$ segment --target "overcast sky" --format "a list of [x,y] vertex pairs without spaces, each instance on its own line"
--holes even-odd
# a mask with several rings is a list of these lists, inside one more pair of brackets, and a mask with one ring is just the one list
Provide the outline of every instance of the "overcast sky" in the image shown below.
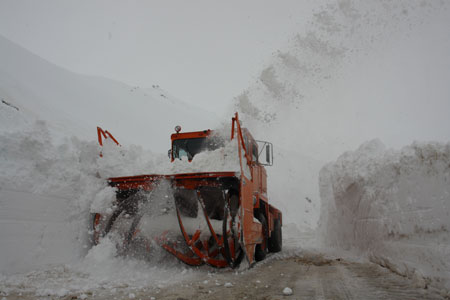
[[47,1],[0,0],[0,34],[52,62],[79,73],[106,76],[134,86],[147,87],[157,84],[179,99],[200,105],[211,111],[219,111],[254,80],[272,53],[287,44],[289,38],[310,20],[313,8],[319,6],[318,1],[309,0],[261,1],[112,1]]

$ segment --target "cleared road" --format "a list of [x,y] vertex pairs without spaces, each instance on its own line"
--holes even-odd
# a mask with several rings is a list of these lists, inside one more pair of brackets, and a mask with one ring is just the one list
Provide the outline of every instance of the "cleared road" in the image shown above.
[[[89,299],[172,299],[180,300],[189,299],[333,299],[445,299],[435,290],[418,287],[414,281],[395,274],[386,269],[374,264],[349,262],[339,259],[327,259],[317,255],[306,255],[282,259],[272,256],[265,261],[248,270],[218,270],[207,267],[203,267],[186,281],[177,283],[168,287],[146,286],[134,287],[126,285],[118,286],[113,289],[97,289],[74,294],[66,294],[62,297],[54,296],[37,296],[35,292],[28,290],[26,286],[18,287],[21,292],[12,292],[7,294],[5,299],[62,299],[66,300]],[[292,290],[292,295],[284,295],[283,290],[287,287]],[[0,300],[4,295],[0,289]]]
[[[292,258],[280,260],[273,260],[242,273],[220,273],[211,278],[206,276],[203,281],[184,283],[184,285],[161,290],[156,299],[291,299],[444,299],[435,291],[416,287],[414,282],[391,272],[374,264],[352,263],[339,260],[329,260],[318,257],[310,259],[300,258]],[[292,295],[288,296],[282,295],[285,287],[292,289]],[[138,294],[143,299],[147,299],[144,295]]]

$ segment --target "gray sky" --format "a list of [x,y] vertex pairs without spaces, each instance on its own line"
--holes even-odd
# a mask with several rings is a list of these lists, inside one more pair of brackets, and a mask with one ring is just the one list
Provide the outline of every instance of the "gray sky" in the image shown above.
[[119,1],[70,1],[48,0],[34,1],[0,0],[0,34],[52,62],[79,73],[105,76],[133,85],[148,87],[156,83],[179,99],[199,105],[210,111],[220,111],[235,96],[250,85],[272,53],[287,44],[287,40],[311,18],[312,8],[319,6],[318,1],[309,0],[261,1]]

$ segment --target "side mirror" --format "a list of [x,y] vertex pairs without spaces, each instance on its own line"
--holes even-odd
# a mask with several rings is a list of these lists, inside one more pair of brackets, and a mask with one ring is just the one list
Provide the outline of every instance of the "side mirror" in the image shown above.
[[170,160],[172,157],[172,151],[170,148],[168,151],[168,156]]
[[[262,165],[268,166],[272,166],[273,164],[273,144],[269,142],[265,141],[256,141],[258,144],[259,151],[258,156],[258,162]],[[262,155],[261,155],[264,151],[265,153],[265,159],[262,159]]]

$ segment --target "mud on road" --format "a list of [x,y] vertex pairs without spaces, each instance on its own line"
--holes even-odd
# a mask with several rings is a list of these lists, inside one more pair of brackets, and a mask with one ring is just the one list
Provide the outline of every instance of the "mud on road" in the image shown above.
[[[421,288],[413,281],[393,273],[386,269],[374,264],[350,262],[339,259],[327,259],[322,256],[314,255],[306,255],[282,259],[272,257],[248,270],[216,270],[205,268],[205,272],[201,272],[195,278],[166,287],[147,287],[136,289],[129,287],[119,287],[112,290],[101,289],[82,294],[74,294],[61,297],[54,296],[38,297],[34,294],[20,293],[9,294],[6,299],[60,299],[67,300],[90,299],[172,299],[176,300],[195,299],[263,299],[267,300],[284,299],[445,299],[437,290]],[[292,295],[284,295],[283,291],[288,286],[292,291]]]

